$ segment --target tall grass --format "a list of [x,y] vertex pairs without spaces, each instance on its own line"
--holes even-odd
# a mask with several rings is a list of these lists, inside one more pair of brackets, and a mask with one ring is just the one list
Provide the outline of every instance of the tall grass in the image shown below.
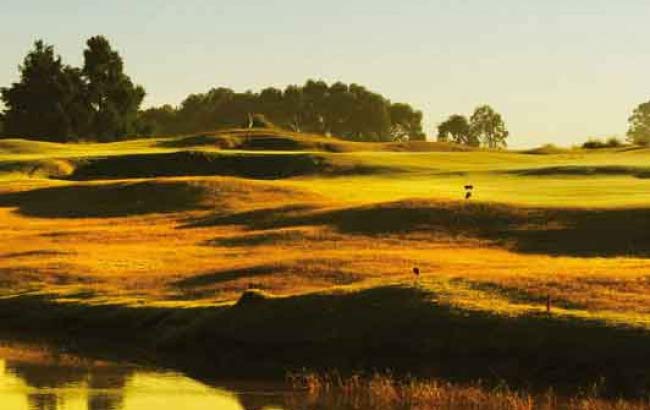
[[572,397],[562,397],[551,390],[538,394],[502,387],[491,388],[479,383],[461,385],[434,379],[426,380],[412,378],[401,380],[387,374],[377,374],[367,377],[356,375],[344,377],[337,373],[296,373],[288,376],[294,394],[306,394],[307,409],[346,410],[350,409],[377,410],[549,410],[633,410],[650,409],[650,401],[640,400],[607,399],[599,396],[597,385]]

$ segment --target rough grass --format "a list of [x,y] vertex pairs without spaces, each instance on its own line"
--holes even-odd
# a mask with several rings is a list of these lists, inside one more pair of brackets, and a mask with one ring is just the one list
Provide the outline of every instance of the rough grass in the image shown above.
[[588,390],[581,394],[571,397],[564,397],[551,390],[543,393],[533,394],[529,392],[513,390],[503,386],[492,388],[480,384],[460,385],[438,380],[424,380],[409,378],[401,380],[389,375],[377,373],[371,376],[357,375],[343,377],[337,373],[329,374],[301,373],[289,375],[295,392],[307,392],[308,409],[332,409],[343,410],[363,408],[373,409],[434,410],[480,409],[487,410],[549,410],[553,409],[572,410],[612,410],[621,409],[638,410],[650,408],[650,404],[645,400],[636,401],[604,399],[598,396],[598,385],[593,392]]
[[620,326],[612,326],[601,320],[587,320],[537,312],[513,317],[446,304],[444,293],[404,286],[379,286],[368,290],[297,295],[290,297],[276,297],[260,291],[247,291],[239,303],[232,307],[176,308],[135,307],[74,303],[55,303],[39,297],[22,297],[0,300],[0,314],[4,329],[19,333],[36,332],[41,336],[56,339],[81,351],[96,352],[172,365],[204,376],[226,371],[231,376],[281,376],[284,372],[308,367],[320,372],[335,368],[345,373],[360,369],[392,369],[397,374],[432,375],[462,383],[480,379],[492,384],[504,381],[514,388],[545,389],[552,386],[562,393],[574,392],[598,382],[602,396],[642,396],[649,387],[650,380],[644,359],[649,354],[648,333]]
[[[303,148],[310,136],[254,135],[233,129],[228,136],[235,146],[219,146],[224,135],[141,140],[107,144],[44,144],[9,139],[0,153],[0,280],[3,297],[29,296],[33,299],[9,299],[2,304],[7,324],[30,308],[34,325],[52,321],[52,331],[107,337],[105,328],[127,339],[137,331],[153,332],[133,345],[188,353],[186,367],[201,367],[192,357],[210,357],[209,367],[234,367],[250,358],[258,367],[278,370],[278,363],[370,367],[435,368],[450,377],[506,378],[521,384],[529,380],[550,384],[565,377],[572,386],[606,375],[614,390],[640,391],[647,387],[647,346],[650,323],[650,280],[647,272],[650,181],[638,177],[650,159],[647,148],[590,153],[578,150],[540,155],[505,152],[434,150],[412,144],[358,144],[320,138],[311,144],[342,144],[340,148]],[[253,303],[237,303],[251,288],[264,295]],[[476,186],[471,201],[462,200],[467,182]],[[551,315],[542,314],[548,295],[552,301]],[[422,272],[414,289],[413,266]],[[268,359],[269,348],[278,354]]]

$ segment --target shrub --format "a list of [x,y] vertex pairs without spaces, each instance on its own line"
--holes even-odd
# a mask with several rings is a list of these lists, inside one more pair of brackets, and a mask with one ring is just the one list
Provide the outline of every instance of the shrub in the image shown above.
[[601,139],[591,138],[581,145],[583,149],[593,149],[612,148],[616,148],[621,147],[624,145],[622,141],[615,137],[611,137],[604,141]]

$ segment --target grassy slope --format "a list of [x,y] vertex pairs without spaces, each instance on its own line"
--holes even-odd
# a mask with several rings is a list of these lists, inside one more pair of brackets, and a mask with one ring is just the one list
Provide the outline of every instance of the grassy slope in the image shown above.
[[[4,295],[47,296],[64,305],[31,308],[37,322],[59,323],[54,330],[99,332],[104,326],[136,328],[158,349],[200,351],[212,360],[230,365],[252,351],[264,355],[264,346],[290,346],[268,362],[271,368],[279,362],[292,365],[337,363],[344,357],[353,358],[340,366],[415,366],[425,358],[452,374],[455,363],[476,360],[471,376],[489,376],[491,366],[508,363],[498,374],[511,380],[516,376],[518,363],[531,365],[526,377],[545,379],[572,366],[582,382],[601,373],[612,376],[647,357],[645,332],[650,322],[650,286],[647,275],[650,181],[646,177],[650,150],[574,151],[545,155],[464,151],[438,144],[359,144],[314,137],[267,132],[252,135],[236,130],[227,133],[104,144],[61,145],[15,140],[0,141],[0,266]],[[276,296],[244,308],[227,309],[251,285]],[[466,182],[475,185],[475,196],[468,204],[461,200]],[[553,296],[553,315],[540,316],[547,294]],[[415,291],[410,270],[416,264],[424,275]],[[118,319],[107,317],[101,305],[117,305]],[[327,348],[331,344],[344,353],[339,357]],[[230,358],[209,346],[234,352]],[[3,304],[5,311],[18,302],[11,299]],[[318,362],[316,352],[326,354],[327,362]],[[614,343],[631,344],[623,353]],[[645,377],[635,377],[638,385],[645,387]],[[89,319],[77,324],[80,311]],[[28,297],[22,303],[41,305]]]

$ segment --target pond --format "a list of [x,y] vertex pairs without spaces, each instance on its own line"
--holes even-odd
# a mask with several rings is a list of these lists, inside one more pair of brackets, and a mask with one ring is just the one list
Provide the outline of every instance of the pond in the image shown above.
[[288,403],[297,399],[297,395],[291,393],[283,383],[245,382],[204,383],[175,372],[149,369],[127,364],[86,359],[51,350],[41,346],[10,343],[0,343],[0,409],[5,410],[240,410],[293,410],[294,406]]

